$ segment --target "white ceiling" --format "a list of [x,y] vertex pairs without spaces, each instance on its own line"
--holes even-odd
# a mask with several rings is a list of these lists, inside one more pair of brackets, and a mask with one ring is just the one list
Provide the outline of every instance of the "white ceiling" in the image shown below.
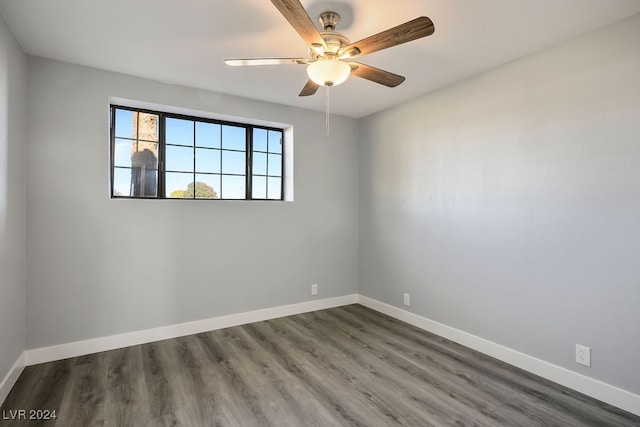
[[[222,62],[227,58],[276,57],[306,57],[306,45],[269,0],[0,0],[0,12],[25,52],[30,54],[202,89],[322,111],[325,105],[322,88],[315,96],[302,98],[297,96],[307,79],[304,65],[231,68]],[[321,10],[336,9],[344,15],[343,22],[337,29],[355,41],[423,15],[432,18],[436,30],[432,36],[366,56],[360,61],[408,77],[404,84],[392,89],[353,77],[342,85],[331,89],[331,110],[335,113],[358,118],[388,108],[473,75],[640,12],[640,0],[345,0],[339,1],[301,0],[314,21]]]

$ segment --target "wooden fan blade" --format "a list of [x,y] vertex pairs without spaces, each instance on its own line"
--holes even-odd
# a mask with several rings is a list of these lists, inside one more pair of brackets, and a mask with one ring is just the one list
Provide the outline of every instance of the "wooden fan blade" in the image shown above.
[[225,60],[225,64],[232,66],[249,66],[272,65],[278,65],[301,64],[307,64],[308,60],[304,58],[257,58],[253,59],[229,59]]
[[299,0],[271,0],[274,5],[293,27],[308,45],[316,44],[326,48],[325,42],[321,35]]
[[368,65],[355,62],[348,63],[352,68],[351,74],[386,86],[391,87],[395,87],[405,81],[405,77]]
[[427,17],[420,17],[413,20],[351,44],[341,49],[340,54],[341,58],[346,58],[369,54],[377,51],[395,46],[430,35],[434,33],[434,23]]
[[319,87],[320,86],[311,80],[308,80],[304,87],[300,93],[299,96],[307,96],[314,95],[317,91]]

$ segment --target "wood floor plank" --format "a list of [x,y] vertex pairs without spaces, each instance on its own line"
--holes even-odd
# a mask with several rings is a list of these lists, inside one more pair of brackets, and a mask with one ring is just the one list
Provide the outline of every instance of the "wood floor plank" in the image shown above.
[[268,425],[268,421],[258,403],[255,395],[250,384],[246,384],[238,374],[236,366],[241,361],[231,362],[229,346],[221,337],[220,331],[215,331],[204,334],[198,334],[199,343],[204,350],[211,367],[210,374],[216,378],[217,394],[222,400],[221,408],[224,408],[226,418],[237,421],[237,425],[257,426]]
[[[242,409],[239,412],[237,399],[223,375],[222,370],[217,363],[210,359],[210,356],[202,345],[199,338],[203,338],[206,334],[201,334],[176,339],[181,343],[179,351],[188,369],[188,374],[192,383],[193,399],[190,407],[186,409],[195,419],[199,420],[205,425],[216,425],[232,426],[239,425],[239,417],[249,411],[240,405]],[[203,421],[207,419],[207,424]]]
[[18,380],[7,397],[1,407],[3,411],[16,410],[25,408],[24,404],[30,400],[37,387],[37,381],[42,374],[44,369],[41,365],[25,367]]
[[[438,336],[376,312],[360,305],[350,305],[330,313],[344,321],[348,320],[340,315],[342,310],[353,312],[363,317],[367,332],[375,329],[376,324],[384,329],[383,335],[387,340],[398,336],[410,343],[416,343],[424,346],[442,357],[450,357],[462,371],[478,376],[487,376],[484,380],[495,386],[502,386],[500,399],[503,410],[510,409],[513,416],[522,415],[529,417],[529,423],[544,424],[544,420],[552,419],[565,421],[565,425],[587,425],[595,420],[602,425],[618,425],[621,414],[625,416],[630,414],[605,403],[597,401],[587,396],[556,384],[530,373]],[[548,416],[536,414],[536,407],[548,412],[552,412]],[[639,416],[632,418],[640,420]]]
[[[509,390],[470,371],[461,369],[455,361],[442,356],[420,351],[420,347],[413,346],[389,334],[381,335],[368,329],[359,330],[355,335],[345,329],[345,338],[359,345],[368,347],[372,350],[369,354],[381,359],[389,361],[390,368],[402,372],[409,372],[412,377],[425,381],[434,386],[436,395],[442,394],[447,395],[486,417],[485,424],[504,424],[508,420],[522,423],[526,420],[517,412],[506,414],[504,409],[496,412],[496,407],[500,401]],[[412,381],[404,380],[406,389],[412,385]],[[402,377],[395,376],[387,381],[397,380]]]
[[337,324],[310,314],[295,317],[297,323],[311,325],[318,324],[324,331],[331,326],[333,333],[325,335],[323,341],[331,343],[332,347],[343,349],[341,359],[350,361],[350,369],[355,370],[361,367],[367,370],[357,375],[360,380],[371,377],[370,381],[363,384],[366,389],[375,390],[382,394],[383,399],[391,402],[402,414],[414,416],[406,423],[414,425],[425,419],[449,425],[457,424],[473,416],[485,424],[495,424],[503,420],[493,414],[494,402],[480,400],[475,393],[465,394],[458,392],[465,385],[460,383],[453,384],[451,379],[440,374],[439,370],[411,363],[395,355],[392,349],[381,346],[366,344],[354,335],[342,332]]
[[[38,410],[55,411],[56,414],[60,414],[67,392],[71,374],[73,359],[68,359],[29,367],[30,372],[26,377],[28,380],[27,384],[22,382],[23,375],[20,376],[16,384],[0,409],[0,426],[22,426],[26,425],[37,426],[51,425],[56,420],[29,420],[30,410]],[[25,410],[27,415],[27,420],[5,420],[4,416],[8,410]],[[14,392],[21,398],[12,398]]]
[[105,424],[104,404],[106,391],[103,386],[106,373],[104,367],[105,353],[100,353],[80,364],[74,364],[71,369],[65,397],[62,402],[58,414],[57,423],[61,425],[76,426],[99,426]]
[[312,353],[298,351],[300,344],[294,337],[288,336],[274,326],[272,320],[243,326],[245,330],[261,344],[274,360],[278,362],[307,386],[315,391],[315,396],[334,417],[345,420],[350,425],[363,426],[368,425],[363,420],[368,416],[367,411],[354,408],[350,400],[354,398],[360,400],[346,385],[349,378],[337,378],[333,375],[319,376],[313,366],[314,362],[305,357]]
[[105,352],[104,364],[106,372],[105,385],[106,390],[104,412],[113,425],[120,426],[146,425],[150,417],[148,407],[146,403],[148,400],[144,378],[141,346],[134,346]]
[[[386,381],[392,381],[403,378],[405,388],[412,385],[411,378],[416,378],[431,385],[435,389],[434,393],[447,396],[479,413],[485,414],[488,418],[484,421],[488,423],[505,422],[492,410],[505,391],[497,389],[494,384],[473,376],[466,371],[456,368],[456,364],[444,357],[435,357],[428,352],[422,352],[420,346],[413,346],[389,334],[380,335],[368,328],[364,327],[355,333],[350,329],[339,326],[348,318],[335,312],[323,312],[319,313],[311,313],[315,322],[333,324],[345,334],[338,339],[351,342],[371,351],[356,352],[355,357],[374,357],[368,363],[375,364],[377,360],[384,361],[393,373],[393,377]],[[325,317],[330,316],[338,319],[337,323]],[[299,321],[303,321],[305,317],[301,316]],[[405,374],[409,374],[410,378],[405,378]]]
[[143,370],[145,385],[147,390],[148,402],[149,416],[152,421],[173,413],[177,410],[174,397],[174,391],[170,385],[168,376],[171,366],[167,364],[165,356],[165,348],[166,344],[163,340],[143,346],[142,352]]
[[[310,390],[295,386],[297,380],[281,366],[275,362],[253,338],[241,328],[229,328],[221,332],[233,351],[233,360],[244,360],[242,374],[245,378],[245,382],[249,382],[254,386],[259,388],[258,396],[270,396],[269,400],[261,403],[269,419],[277,419],[276,425],[327,425],[327,420],[332,417],[319,405],[315,405]],[[283,410],[286,417],[283,416]]]
[[350,305],[136,346],[28,367],[23,372],[0,410],[39,409],[57,410],[58,420],[38,421],[0,419],[0,426],[166,426],[390,426],[394,425],[445,426],[449,425],[524,426],[560,425],[565,426],[640,426],[640,417],[603,403],[440,337],[359,305]]

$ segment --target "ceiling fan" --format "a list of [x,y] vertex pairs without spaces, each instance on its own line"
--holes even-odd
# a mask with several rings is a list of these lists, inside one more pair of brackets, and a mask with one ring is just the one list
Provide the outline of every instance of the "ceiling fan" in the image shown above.
[[338,13],[330,11],[323,12],[319,18],[324,32],[319,32],[299,0],[270,0],[308,45],[309,58],[267,58],[245,59],[228,59],[224,62],[231,66],[242,66],[296,64],[307,65],[307,72],[309,79],[298,96],[314,95],[320,86],[334,86],[343,83],[351,74],[389,87],[396,87],[404,81],[405,77],[351,60],[375,52],[434,34],[434,23],[427,17],[420,17],[382,32],[353,43],[343,35],[334,31],[341,18]]

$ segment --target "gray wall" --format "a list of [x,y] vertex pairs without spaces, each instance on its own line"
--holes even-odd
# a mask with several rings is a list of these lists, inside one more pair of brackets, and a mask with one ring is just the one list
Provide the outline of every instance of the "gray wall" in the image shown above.
[[[360,130],[360,293],[402,308],[403,292],[411,294],[410,311],[525,353],[640,394],[640,370],[637,365],[640,346],[640,15],[624,22],[514,62],[396,108],[363,119]],[[575,364],[575,343],[592,347],[592,369]]]
[[[0,308],[0,329],[0,378],[25,348],[24,310],[25,254],[25,175],[27,182],[27,349],[308,300],[310,283],[320,283],[320,298],[358,292],[401,307],[403,291],[412,293],[411,311],[639,394],[640,378],[635,365],[640,349],[637,327],[640,322],[640,84],[640,16],[622,23],[518,61],[362,121],[333,116],[331,137],[326,138],[323,114],[227,96],[36,58],[28,58],[28,168],[24,173],[25,59],[4,25],[0,23],[0,83],[2,90],[0,148],[0,261],[2,269]],[[109,200],[108,193],[108,96],[291,124],[295,127],[295,201],[291,203]],[[593,348],[593,368],[583,368],[573,362],[576,342]]]
[[11,34],[2,17],[0,17],[0,383],[25,348],[26,338],[25,277],[26,273],[25,258],[25,160],[26,100],[27,86],[26,81],[27,59]]
[[[357,293],[358,171],[358,121],[337,116],[332,117],[331,137],[326,136],[324,114],[231,97],[43,59],[29,57],[29,125],[27,215],[28,278],[27,305],[28,349],[310,300],[310,284],[319,283],[319,299]],[[109,195],[109,153],[108,108],[110,96],[125,98],[178,107],[289,124],[294,126],[295,202],[139,200],[110,200]]]

